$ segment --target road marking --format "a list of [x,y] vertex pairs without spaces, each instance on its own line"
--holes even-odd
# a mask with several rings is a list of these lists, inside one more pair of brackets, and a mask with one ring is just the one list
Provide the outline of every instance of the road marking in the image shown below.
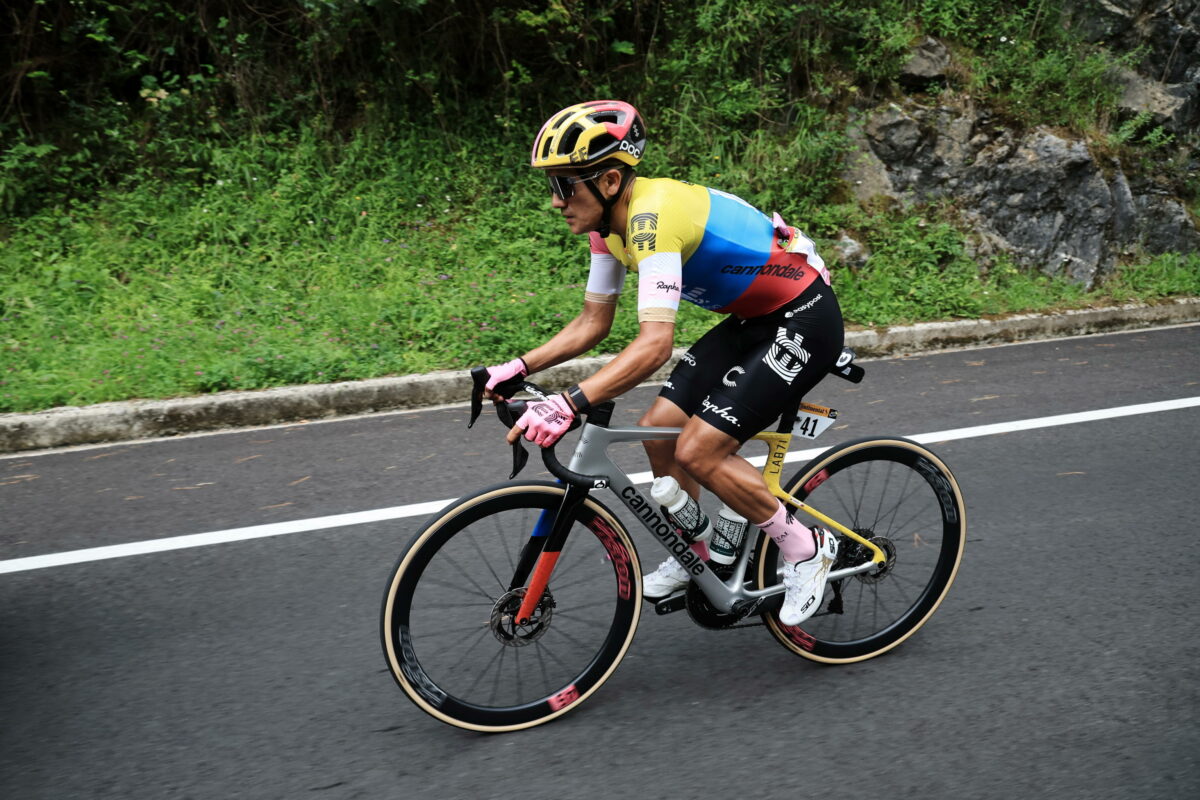
[[[366,511],[180,536],[0,561],[0,574],[22,572],[81,563],[177,550],[398,519],[429,516],[453,501],[448,499]],[[937,443],[1167,411],[1200,406],[1200,397],[1187,398],[976,426],[907,436],[918,443]],[[786,462],[807,461],[828,448],[820,447],[788,453]],[[651,473],[643,472],[629,475],[635,483],[642,484],[651,482]],[[749,458],[750,463],[760,466],[765,462],[765,455]]]

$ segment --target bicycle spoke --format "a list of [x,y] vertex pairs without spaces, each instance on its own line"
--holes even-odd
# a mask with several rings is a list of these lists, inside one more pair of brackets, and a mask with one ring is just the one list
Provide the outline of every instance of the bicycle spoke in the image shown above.
[[[440,514],[411,546],[424,549],[416,559],[401,557],[391,585],[392,618],[385,608],[385,640],[393,673],[406,693],[427,712],[431,705],[456,724],[488,730],[532,725],[561,713],[563,705],[542,703],[580,682],[593,687],[607,678],[631,639],[640,608],[636,595],[619,597],[617,572],[608,556],[610,538],[599,539],[592,525],[598,514],[593,504],[575,507],[575,520],[558,556],[545,605],[540,603],[530,622],[517,626],[513,618],[522,596],[509,590],[512,575],[540,514],[556,514],[564,496],[562,488],[532,485],[488,490],[464,501],[472,514]],[[604,517],[625,548],[632,546],[618,521]],[[439,704],[433,701],[441,693],[448,698]]]
[[[483,634],[489,633],[486,628],[480,628],[479,632],[465,652],[458,657],[461,660],[471,653],[481,643],[487,640],[488,637]],[[426,655],[427,659],[434,660],[448,651],[457,644],[460,644],[463,640],[457,639],[450,642],[443,647]]]
[[506,648],[500,647],[484,667],[476,676],[475,680],[467,689],[464,693],[464,697],[472,694],[480,681],[485,678],[488,674],[492,665],[496,663],[502,656]]
[[507,655],[509,648],[500,648],[499,653],[499,663],[495,672],[495,678],[493,682],[492,691],[489,700],[489,705],[496,706],[496,697],[499,690],[504,669],[504,661]]
[[[443,553],[442,559],[449,562],[477,591],[482,596],[488,598],[494,601],[495,596],[491,594],[480,585],[462,565],[448,553]],[[461,591],[463,587],[450,583],[442,584]],[[438,583],[438,578],[428,579]]]
[[538,663],[541,670],[543,680],[543,684],[547,695],[552,694],[554,687],[551,683],[546,667],[545,660],[545,649],[540,640],[535,643],[536,652],[539,654]]
[[468,536],[468,540],[474,548],[479,557],[479,563],[483,564],[496,582],[500,587],[502,592],[508,589],[508,583],[500,578],[496,572],[492,567],[488,558],[485,554],[474,536]]
[[[571,607],[572,611],[578,611],[584,609],[592,608],[602,606],[611,607],[613,604],[613,600],[609,598],[605,598],[588,603],[580,604],[572,604]],[[556,612],[560,614],[565,612]]]
[[494,604],[494,600],[487,602],[459,603],[438,603],[439,607],[443,609],[483,609],[485,608],[490,610]]
[[[579,586],[589,582],[594,582],[603,579],[599,576],[593,576],[585,576],[575,581],[567,583],[556,582],[555,587],[560,591]],[[605,565],[610,569],[611,569],[611,566]],[[556,578],[558,574],[556,570]]]
[[569,620],[574,619],[579,621],[583,624],[603,630],[607,631],[609,626],[608,623],[580,617],[570,612],[557,612],[555,617],[564,617]]

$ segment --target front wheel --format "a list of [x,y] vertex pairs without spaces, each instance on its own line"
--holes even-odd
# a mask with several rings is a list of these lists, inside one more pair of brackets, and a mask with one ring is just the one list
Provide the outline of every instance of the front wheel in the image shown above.
[[565,494],[561,485],[531,481],[498,486],[462,499],[433,517],[402,553],[389,580],[382,607],[382,639],[387,663],[398,685],[418,707],[446,723],[471,730],[497,732],[532,727],[555,718],[578,706],[612,675],[631,642],[640,616],[641,573],[634,545],[626,529],[608,509],[590,497],[579,507],[547,588],[531,617],[519,625],[515,617],[526,589],[511,585],[523,550],[540,547],[537,537],[544,536]]
[[[966,537],[965,509],[959,486],[945,464],[920,444],[901,438],[855,440],[830,449],[806,465],[785,488],[796,499],[808,504],[879,546],[886,556],[885,566],[873,574],[861,574],[829,582],[819,611],[799,626],[782,626],[775,611],[764,615],[769,630],[784,647],[805,658],[826,663],[845,663],[869,659],[896,647],[920,628],[940,605],[956,575]],[[780,582],[778,548],[764,535],[757,544],[756,581],[761,588]],[[861,564],[870,559],[870,551],[839,533],[839,554],[834,570]]]

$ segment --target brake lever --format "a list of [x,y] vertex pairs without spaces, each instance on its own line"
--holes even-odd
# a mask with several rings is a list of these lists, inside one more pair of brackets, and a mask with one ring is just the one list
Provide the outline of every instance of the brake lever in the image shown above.
[[[473,384],[470,397],[470,418],[468,424],[469,429],[474,425],[481,413],[483,397],[490,376],[486,367],[479,366],[469,370]],[[493,392],[497,396],[510,397],[523,389],[525,382],[519,375],[495,385]]]
[[469,429],[474,425],[481,413],[483,396],[489,377],[487,367],[479,366],[471,369],[470,373],[473,383],[470,398],[470,418],[468,424]]
[[528,460],[528,454],[521,442],[521,438],[512,444],[513,454],[513,468],[509,478],[510,480],[516,477],[519,472],[523,469]]
[[[523,401],[518,401],[511,404],[497,400],[496,403],[498,415],[510,430],[523,413],[528,404]],[[510,481],[523,469],[528,460],[528,454],[522,443],[524,437],[519,437],[512,445],[513,468],[509,477]]]

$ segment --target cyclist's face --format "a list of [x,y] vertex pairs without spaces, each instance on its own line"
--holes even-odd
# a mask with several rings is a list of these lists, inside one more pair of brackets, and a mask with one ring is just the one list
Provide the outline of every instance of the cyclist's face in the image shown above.
[[[581,182],[570,184],[574,191],[566,199],[551,191],[552,206],[561,212],[572,233],[577,234],[587,233],[599,227],[603,214],[603,208],[592,189]],[[620,180],[620,173],[616,169],[607,171],[594,180],[597,185],[608,197],[616,193]],[[579,172],[553,170],[548,174],[577,177]]]

